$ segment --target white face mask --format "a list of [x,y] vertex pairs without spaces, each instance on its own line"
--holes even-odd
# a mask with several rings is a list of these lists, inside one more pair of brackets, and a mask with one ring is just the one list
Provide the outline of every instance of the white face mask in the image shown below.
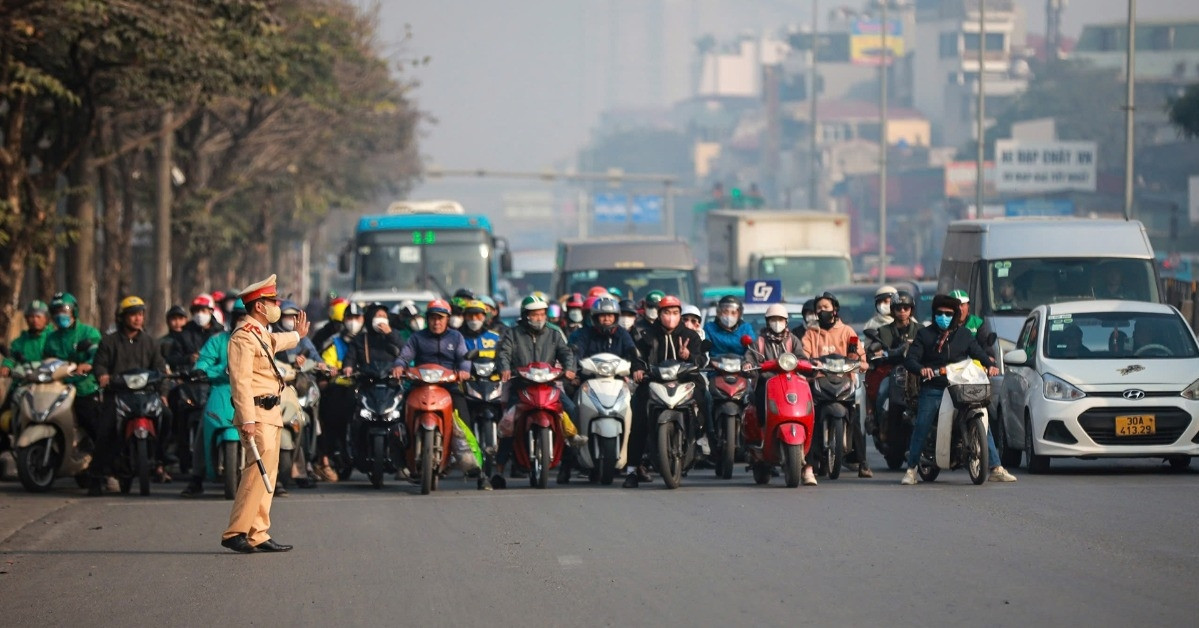
[[281,319],[279,324],[281,328],[285,331],[294,331],[296,324],[296,319],[290,316],[285,318]]
[[372,321],[372,327],[377,331],[382,332],[382,327],[388,325],[390,319],[383,317],[379,318],[374,318]]
[[345,321],[345,329],[351,336],[355,335],[360,332],[363,326],[363,321],[359,319],[354,319]]
[[772,320],[768,322],[769,329],[776,334],[784,332],[786,329],[786,321],[782,320]]
[[483,320],[473,319],[466,321],[467,327],[472,331],[478,332],[483,326]]
[[646,308],[645,315],[648,320],[653,321],[658,318],[658,308]]
[[456,315],[451,315],[449,321],[449,326],[452,328],[457,329],[461,327],[464,320],[462,316]]
[[735,327],[737,323],[737,319],[736,316],[730,315],[723,315],[719,317],[722,326],[727,329],[731,329]]
[[425,329],[427,325],[426,320],[422,317],[414,317],[409,322],[409,326],[412,331],[420,331]]
[[880,316],[890,316],[890,306],[887,302],[883,302],[876,305],[876,310]]
[[581,310],[575,309],[570,309],[567,313],[568,320],[574,323],[580,323],[583,319],[583,315]]
[[805,325],[810,326],[814,326],[818,321],[818,317],[814,314],[806,314],[804,317]]
[[202,311],[194,313],[193,320],[199,327],[207,327],[212,320],[212,316],[211,312]]
[[620,316],[618,320],[618,324],[623,328],[627,330],[632,329],[636,321],[636,316]]
[[544,328],[546,324],[546,320],[529,320],[528,323],[530,327],[534,330],[540,331]]

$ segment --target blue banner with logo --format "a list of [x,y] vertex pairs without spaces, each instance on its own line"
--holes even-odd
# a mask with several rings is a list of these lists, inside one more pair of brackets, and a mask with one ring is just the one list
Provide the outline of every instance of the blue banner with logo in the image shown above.
[[745,302],[750,303],[778,303],[782,301],[782,284],[781,280],[773,279],[768,280],[751,280],[745,283]]

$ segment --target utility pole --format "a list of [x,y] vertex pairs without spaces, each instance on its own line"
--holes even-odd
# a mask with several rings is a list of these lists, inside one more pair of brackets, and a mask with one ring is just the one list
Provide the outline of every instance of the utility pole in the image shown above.
[[977,125],[976,186],[976,201],[975,218],[983,218],[984,182],[985,130],[985,84],[984,80],[985,58],[985,0],[979,0],[979,31],[977,89]]
[[890,52],[887,41],[888,27],[888,4],[890,0],[881,0],[881,33],[880,88],[880,136],[879,140],[880,152],[879,197],[879,284],[883,286],[886,282],[887,254],[887,166],[888,132],[887,115],[888,89],[887,72],[890,60]]
[[1128,0],[1126,68],[1125,140],[1125,165],[1124,216],[1126,220],[1131,220],[1133,205],[1134,179],[1134,144],[1135,134],[1134,125],[1135,103],[1135,40],[1136,0]]
[[170,306],[171,266],[171,216],[172,192],[173,112],[169,109],[162,111],[161,122],[161,134],[158,147],[156,175],[157,187],[155,221],[155,272],[149,319],[151,323],[154,337],[161,336],[166,332],[163,315]]
[[810,171],[809,194],[809,208],[818,210],[819,198],[819,172],[817,146],[817,132],[818,126],[817,119],[819,88],[818,59],[819,43],[818,34],[819,0],[812,0],[812,24],[810,85],[809,94],[810,105],[809,118],[810,135],[809,139]]

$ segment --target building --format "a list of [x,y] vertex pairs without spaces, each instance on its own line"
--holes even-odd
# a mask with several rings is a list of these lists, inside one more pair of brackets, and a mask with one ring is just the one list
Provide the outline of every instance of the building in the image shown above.
[[[1138,22],[1136,26],[1136,82],[1163,82],[1180,84],[1199,81],[1199,20],[1164,22]],[[1073,54],[1075,58],[1085,60],[1100,68],[1109,68],[1124,73],[1127,43],[1127,26],[1125,22],[1085,26]]]

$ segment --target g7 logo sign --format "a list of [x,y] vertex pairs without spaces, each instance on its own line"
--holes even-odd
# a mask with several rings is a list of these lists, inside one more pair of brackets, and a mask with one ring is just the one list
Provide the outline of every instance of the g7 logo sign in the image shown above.
[[753,296],[755,301],[765,301],[773,294],[774,290],[772,286],[765,282],[757,282],[753,288]]
[[773,303],[780,302],[782,298],[782,287],[781,280],[752,280],[745,283],[745,301],[755,303]]

